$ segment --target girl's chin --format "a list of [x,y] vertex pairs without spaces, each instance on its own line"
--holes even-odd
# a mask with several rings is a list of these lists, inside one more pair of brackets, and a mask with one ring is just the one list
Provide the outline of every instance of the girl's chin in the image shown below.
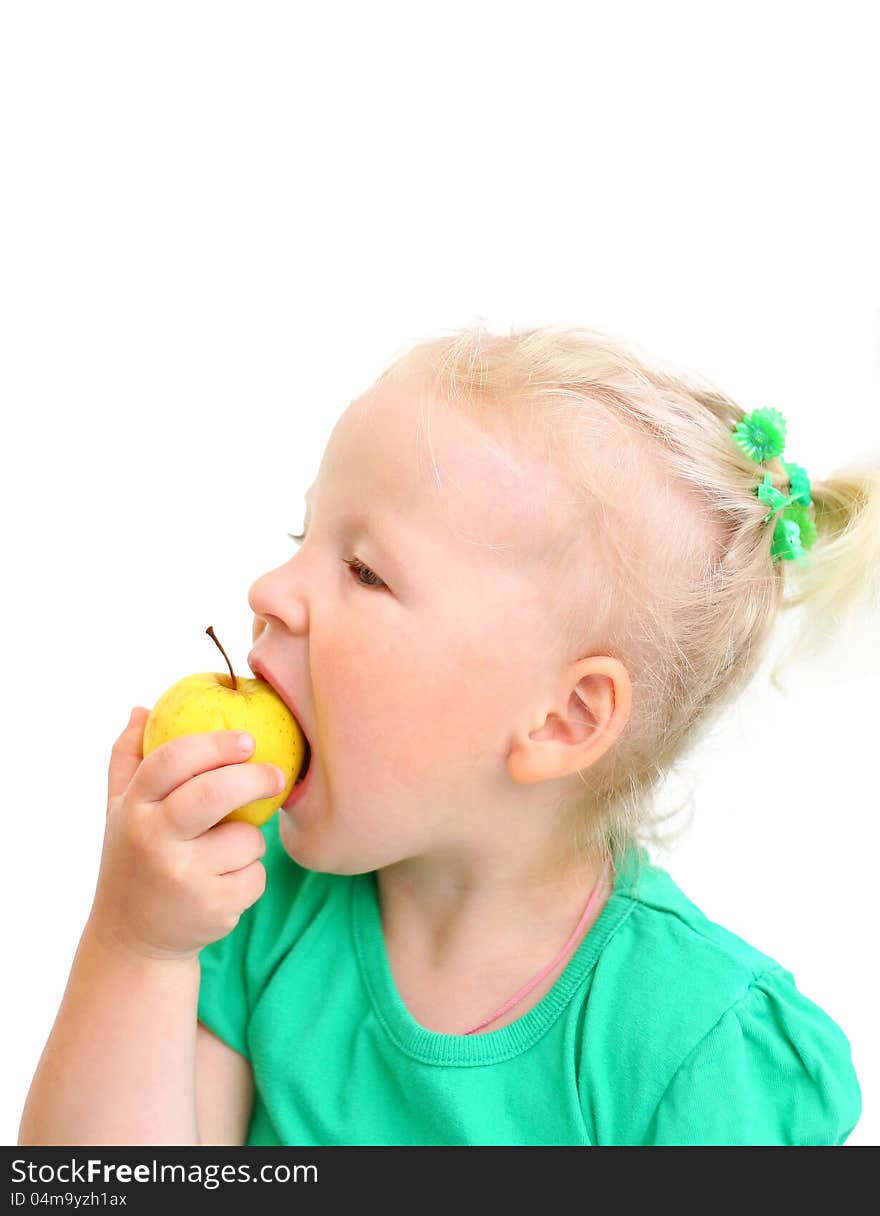
[[279,838],[288,855],[299,864],[308,868],[312,868],[309,862],[304,859],[301,847],[303,831],[302,825],[297,822],[293,813],[282,809],[279,813]]
[[296,811],[290,812],[280,810],[279,835],[281,843],[289,857],[304,869],[341,876],[355,876],[376,868],[364,858],[334,849],[330,837],[317,831],[310,831],[310,827],[297,819]]

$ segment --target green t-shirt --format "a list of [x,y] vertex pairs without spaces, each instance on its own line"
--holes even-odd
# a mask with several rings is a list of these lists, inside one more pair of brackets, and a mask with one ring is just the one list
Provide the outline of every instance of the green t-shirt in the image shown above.
[[267,888],[230,934],[202,950],[198,1019],[251,1062],[256,1087],[247,1145],[841,1145],[861,1115],[861,1095],[848,1041],[838,1024],[797,989],[792,973],[704,915],[642,848],[630,850],[607,903],[550,991],[519,1019],[494,1031],[467,1036],[427,1031],[409,1014],[395,987],[384,944],[375,874],[335,875],[301,868],[282,848],[276,816],[263,826]]

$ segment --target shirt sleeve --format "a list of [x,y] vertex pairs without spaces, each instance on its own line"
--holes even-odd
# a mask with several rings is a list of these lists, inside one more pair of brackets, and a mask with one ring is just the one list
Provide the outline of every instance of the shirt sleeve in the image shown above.
[[745,995],[728,1009],[677,1068],[654,1113],[645,1143],[652,1145],[702,1145],[839,1146],[845,1142],[860,1118],[863,1103],[847,1037],[830,1017],[796,988],[792,974],[780,967],[756,976]]

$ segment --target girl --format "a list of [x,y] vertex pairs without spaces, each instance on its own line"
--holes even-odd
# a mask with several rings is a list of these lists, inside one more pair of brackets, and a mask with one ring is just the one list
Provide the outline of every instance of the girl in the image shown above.
[[880,471],[870,465],[818,481],[788,455],[785,418],[771,407],[747,413],[711,383],[654,364],[625,343],[593,330],[541,329],[494,336],[479,327],[418,345],[401,357],[339,418],[308,496],[309,513],[298,553],[252,585],[253,671],[272,684],[294,712],[312,747],[308,775],[265,826],[219,821],[232,809],[277,792],[270,766],[249,763],[234,731],[186,736],[141,756],[146,709],[138,707],[112,751],[105,839],[98,883],[60,1011],[31,1086],[21,1125],[21,1144],[472,1145],[842,1145],[860,1117],[861,1095],[846,1035],[777,961],[705,916],[647,852],[658,838],[653,796],[659,781],[757,671],[780,610],[797,603],[833,604],[837,619],[864,600],[878,559]]

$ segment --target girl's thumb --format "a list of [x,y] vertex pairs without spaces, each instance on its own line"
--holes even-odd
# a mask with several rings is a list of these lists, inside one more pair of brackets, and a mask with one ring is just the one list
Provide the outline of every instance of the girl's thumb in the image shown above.
[[116,797],[124,793],[143,759],[142,747],[144,727],[150,711],[140,706],[136,706],[131,711],[128,723],[113,745],[108,772],[108,800]]

